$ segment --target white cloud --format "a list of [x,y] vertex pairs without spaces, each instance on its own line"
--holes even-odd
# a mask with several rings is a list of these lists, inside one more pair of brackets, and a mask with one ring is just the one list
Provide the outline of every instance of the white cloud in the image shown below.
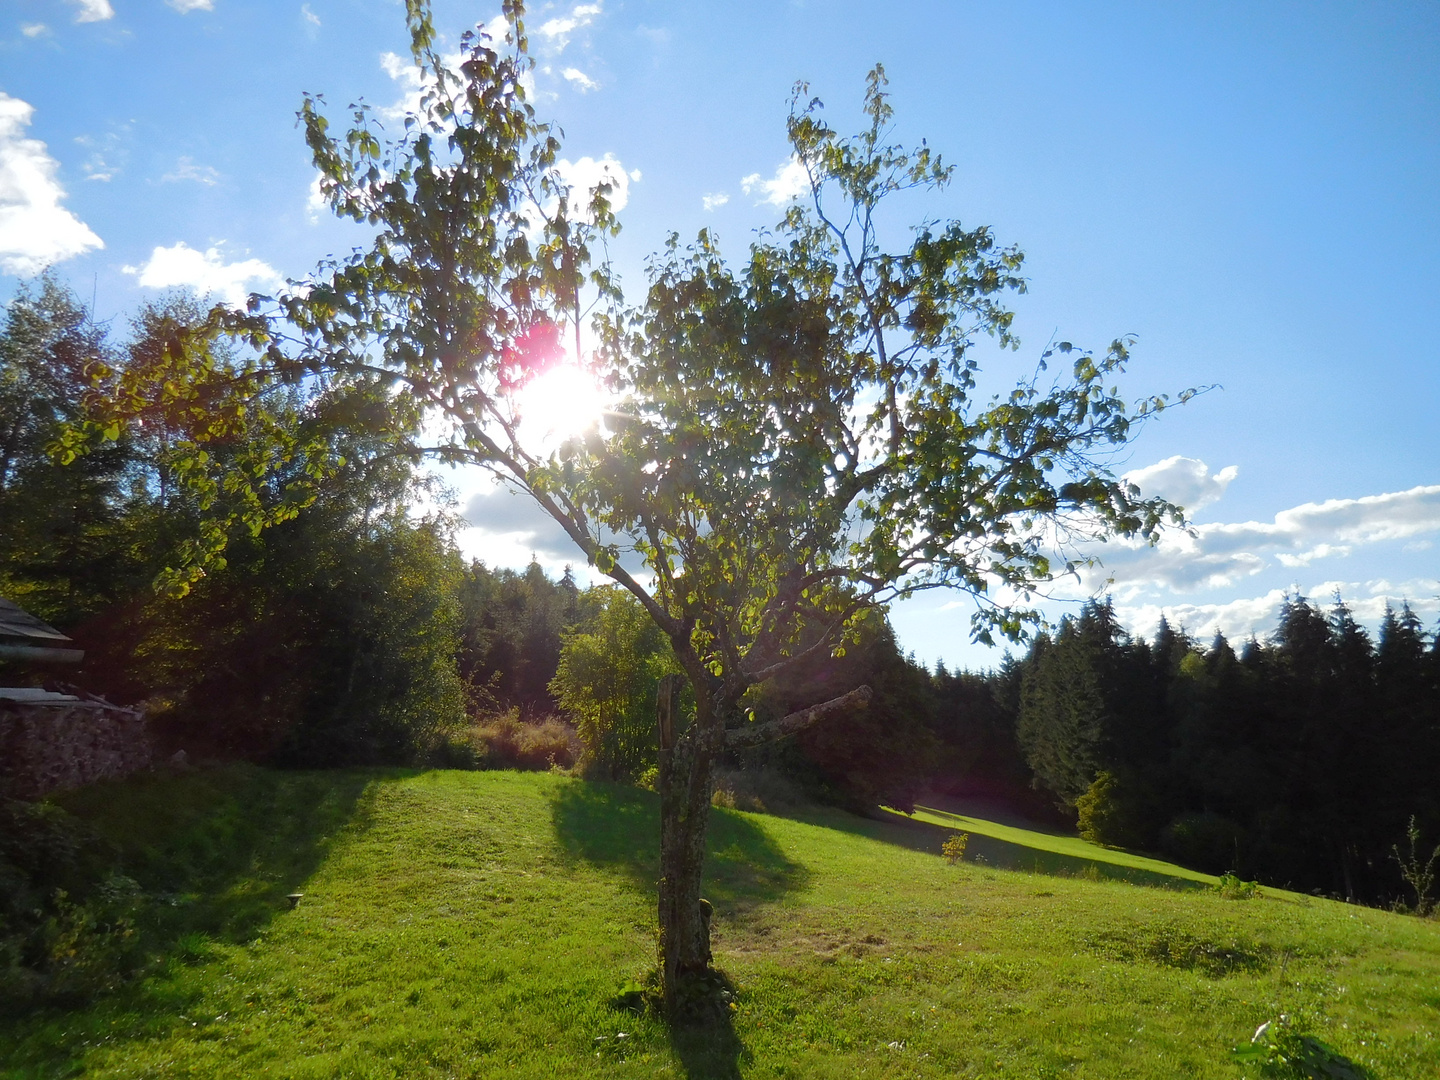
[[167,4],[180,14],[187,14],[194,11],[213,11],[213,0],[166,0]]
[[1276,513],[1273,522],[1214,523],[1196,526],[1189,532],[1168,530],[1155,548],[1121,542],[1108,545],[1099,552],[1105,563],[1104,572],[1114,578],[1117,594],[1132,599],[1157,586],[1181,593],[1232,586],[1268,567],[1267,554],[1287,568],[1302,568],[1320,559],[1345,557],[1364,545],[1409,539],[1440,530],[1440,484],[1391,493],[1305,504]]
[[563,70],[562,74],[565,79],[573,84],[584,94],[600,88],[600,84],[591,78],[582,71],[574,67],[568,67]]
[[538,33],[546,39],[555,52],[562,52],[568,46],[572,34],[578,30],[587,28],[602,11],[602,5],[598,3],[577,5],[571,11],[569,15],[550,19],[539,27]]
[[109,0],[70,0],[80,8],[74,20],[77,23],[85,23],[109,20],[114,17],[114,12]]
[[1146,497],[1160,497],[1183,507],[1189,514],[1220,499],[1228,486],[1238,474],[1238,466],[1231,465],[1212,475],[1204,461],[1176,455],[1144,468],[1124,474],[1123,479],[1139,487]]
[[306,204],[307,213],[312,224],[316,224],[327,210],[329,204],[322,190],[322,175],[317,172],[312,179],[308,189]]
[[177,182],[192,181],[207,186],[214,186],[218,182],[220,175],[216,170],[209,166],[197,165],[189,156],[182,156],[178,161],[175,170],[162,176],[160,182]]
[[1288,589],[1272,589],[1260,596],[1239,598],[1220,603],[1204,603],[1116,605],[1116,615],[1127,629],[1140,636],[1153,639],[1162,614],[1172,627],[1183,628],[1203,644],[1218,631],[1237,644],[1253,635],[1261,639],[1274,631],[1286,595],[1302,594],[1322,607],[1328,607],[1338,593],[1356,621],[1373,629],[1379,625],[1387,607],[1396,610],[1407,603],[1418,616],[1427,621],[1440,612],[1440,579],[1414,579],[1397,585],[1386,581],[1366,582],[1327,580],[1303,588],[1296,583]]
[[201,295],[213,294],[233,306],[243,305],[250,290],[248,286],[252,283],[261,288],[277,288],[284,284],[278,273],[266,263],[254,258],[227,263],[218,247],[211,247],[203,252],[192,249],[182,241],[168,248],[155,247],[149,259],[140,267],[124,266],[123,272],[137,277],[140,286],[156,288],[183,287]]
[[709,212],[728,203],[730,198],[728,194],[720,191],[719,193],[707,194],[702,197],[702,203],[704,211]]
[[769,180],[762,179],[759,173],[750,174],[741,180],[742,189],[746,195],[755,195],[760,202],[782,207],[810,191],[810,180],[805,168],[798,159],[792,156],[789,161],[777,169],[774,177]]
[[59,204],[66,194],[56,178],[58,163],[50,156],[45,142],[24,136],[35,110],[28,103],[0,92],[0,270],[13,275],[32,275],[55,263],[104,246],[100,238],[71,212]]
[[49,29],[47,25],[43,23],[31,23],[21,25],[21,31],[24,36],[31,38],[35,38],[48,33]]
[[418,113],[423,86],[422,71],[411,58],[387,51],[380,56],[380,66],[391,79],[402,85],[402,98],[394,105],[382,110],[383,114],[392,119],[402,118],[408,113]]
[[[380,110],[381,115],[392,120],[401,119],[408,114],[419,114],[420,102],[426,83],[424,73],[411,57],[399,55],[393,52],[385,52],[380,55],[380,66],[390,78],[401,84],[402,96],[395,104]],[[464,58],[458,50],[453,53],[444,55],[439,58],[442,65],[451,73],[457,73]]]
[[628,204],[628,189],[631,178],[617,159],[608,153],[599,160],[586,156],[574,162],[562,159],[556,165],[556,170],[562,180],[571,190],[570,201],[573,209],[583,210],[589,206],[593,191],[602,184],[607,183],[612,187],[607,197],[612,211],[618,213]]
[[309,4],[303,4],[301,8],[301,12],[303,20],[312,26],[317,28],[322,25],[321,19],[311,9]]
[[1236,599],[1225,603],[1116,605],[1116,614],[1124,626],[1136,635],[1152,640],[1163,614],[1172,627],[1183,629],[1203,642],[1218,630],[1233,642],[1240,642],[1253,635],[1261,637],[1273,630],[1286,592],[1282,589],[1275,589],[1257,597]]

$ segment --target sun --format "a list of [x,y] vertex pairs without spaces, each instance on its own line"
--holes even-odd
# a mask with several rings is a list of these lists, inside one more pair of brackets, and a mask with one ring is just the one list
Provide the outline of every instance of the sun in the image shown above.
[[517,395],[515,401],[522,436],[529,440],[535,440],[545,447],[553,447],[572,437],[583,434],[599,424],[605,409],[606,393],[591,373],[571,360],[556,365],[531,379]]

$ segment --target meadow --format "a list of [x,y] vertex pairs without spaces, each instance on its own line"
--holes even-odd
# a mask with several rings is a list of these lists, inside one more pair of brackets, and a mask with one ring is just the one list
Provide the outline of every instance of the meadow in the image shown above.
[[[706,893],[713,903],[716,963],[734,986],[727,1014],[672,1033],[639,1005],[654,954],[657,799],[647,791],[536,772],[282,772],[237,766],[95,786],[60,801],[112,841],[144,895],[163,954],[141,979],[89,1001],[0,1020],[0,1057],[7,1077],[914,1077],[1240,1077],[1257,1074],[1230,1055],[1261,1023],[1284,1014],[1381,1080],[1440,1076],[1440,923],[1264,888],[1252,899],[1226,899],[1204,875],[1063,838],[931,810],[872,819],[816,808],[786,818],[719,809],[713,815]],[[957,827],[972,834],[966,861],[951,866],[938,852]]]

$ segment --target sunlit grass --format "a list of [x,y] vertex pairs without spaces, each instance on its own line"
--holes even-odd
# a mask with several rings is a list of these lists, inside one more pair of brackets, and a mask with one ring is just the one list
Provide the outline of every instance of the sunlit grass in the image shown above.
[[[1167,863],[1140,868],[1183,887],[1166,888],[946,862],[937,852],[955,822],[870,821],[820,810],[797,820],[717,811],[707,892],[715,904],[715,959],[739,988],[731,1024],[677,1035],[611,1004],[628,981],[643,977],[653,959],[656,807],[649,793],[541,774],[435,772],[420,775],[244,773],[255,825],[288,839],[269,848],[232,820],[237,858],[227,863],[190,854],[198,872],[166,852],[205,835],[203,785],[235,785],[234,772],[111,787],[107,806],[81,800],[74,807],[112,831],[153,875],[195,873],[228,899],[142,984],[72,1012],[54,1011],[0,1024],[0,1056],[13,1076],[363,1077],[604,1076],[1130,1077],[1245,1076],[1227,1053],[1262,1021],[1284,1011],[1383,1079],[1440,1075],[1440,925],[1266,890],[1258,900],[1228,901]],[[967,831],[1024,849],[1025,830],[990,835],[970,821]],[[264,817],[312,813],[313,831]],[[162,811],[168,800],[186,809],[170,834]],[[244,905],[245,919],[225,919],[224,904]],[[290,911],[283,893],[299,888],[305,898]]]

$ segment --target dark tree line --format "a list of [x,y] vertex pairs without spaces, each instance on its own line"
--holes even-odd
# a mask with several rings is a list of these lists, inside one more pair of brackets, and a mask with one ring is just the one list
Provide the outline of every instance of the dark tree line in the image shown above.
[[1041,636],[1018,667],[1020,688],[1014,718],[1016,740],[1039,785],[1077,812],[1081,831],[1100,842],[1161,852],[1189,865],[1372,902],[1399,896],[1401,883],[1391,853],[1413,814],[1425,835],[1440,836],[1440,643],[1427,635],[1409,607],[1388,611],[1374,641],[1338,598],[1328,612],[1298,596],[1287,599],[1270,640],[1246,642],[1239,653],[1220,635],[1205,647],[1163,622],[1152,642],[1132,638],[1119,626],[1108,603],[1093,603],[1050,635]]

